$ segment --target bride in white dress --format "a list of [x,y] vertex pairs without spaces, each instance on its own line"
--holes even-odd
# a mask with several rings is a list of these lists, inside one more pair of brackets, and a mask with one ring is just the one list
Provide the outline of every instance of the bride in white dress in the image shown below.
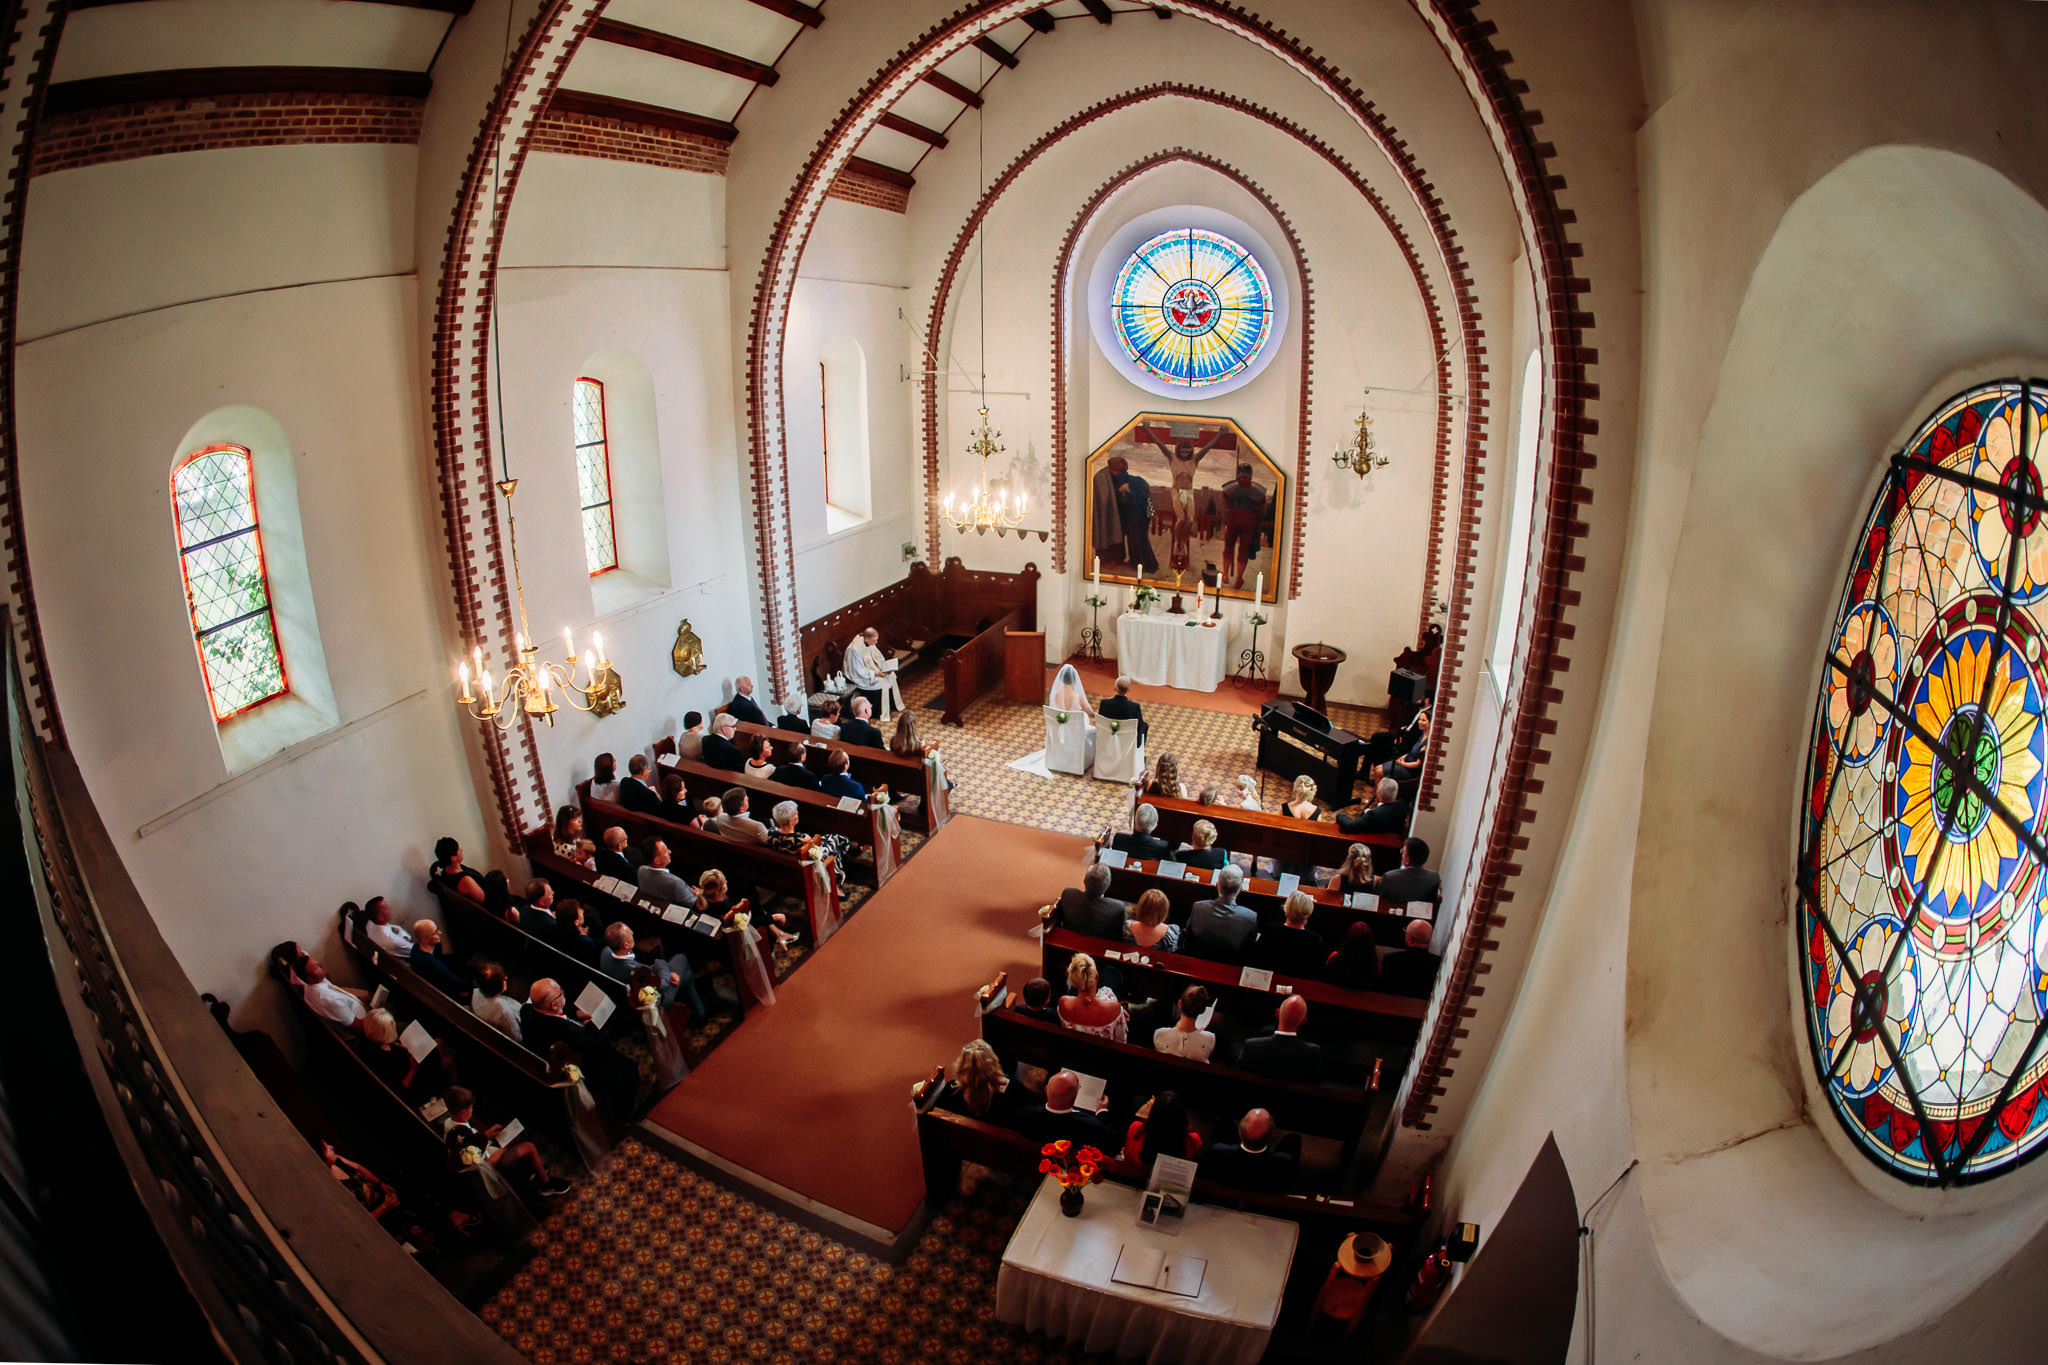
[[1097,714],[1090,703],[1076,669],[1070,664],[1065,664],[1057,672],[1048,697],[1047,705],[1056,711],[1081,712],[1092,720]]

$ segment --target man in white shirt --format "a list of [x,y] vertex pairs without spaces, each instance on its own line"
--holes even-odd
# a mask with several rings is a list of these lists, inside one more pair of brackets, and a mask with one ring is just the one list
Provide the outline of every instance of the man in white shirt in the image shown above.
[[486,962],[478,965],[470,1005],[472,1013],[491,1026],[506,1034],[516,1042],[523,1041],[519,1020],[519,1004],[506,995],[507,981],[503,967],[493,962]]
[[642,896],[663,905],[680,905],[687,908],[696,906],[698,896],[688,882],[670,870],[672,855],[664,841],[656,840],[651,843],[649,862],[639,869],[637,880],[638,890]]
[[368,993],[355,988],[343,987],[329,980],[324,964],[307,954],[297,965],[295,971],[302,983],[303,998],[316,1014],[344,1027],[359,1029],[367,1013]]
[[879,719],[886,722],[894,710],[902,710],[903,704],[897,678],[898,662],[884,655],[879,646],[879,631],[870,626],[848,646],[844,658],[844,668],[848,681],[877,707]]
[[388,901],[381,896],[372,898],[365,907],[369,917],[365,930],[366,937],[379,949],[398,958],[410,958],[415,942],[413,935],[402,926],[392,922],[392,913]]

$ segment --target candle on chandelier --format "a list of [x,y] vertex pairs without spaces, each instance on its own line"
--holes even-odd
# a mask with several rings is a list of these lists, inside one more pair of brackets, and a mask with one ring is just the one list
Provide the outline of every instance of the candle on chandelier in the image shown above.
[[563,632],[565,652],[565,659],[573,659],[575,655],[572,632],[566,627]]
[[467,662],[461,662],[458,668],[458,674],[462,692],[466,697],[469,693],[469,686],[470,670]]
[[601,632],[594,631],[592,639],[592,649],[600,661],[605,658]]

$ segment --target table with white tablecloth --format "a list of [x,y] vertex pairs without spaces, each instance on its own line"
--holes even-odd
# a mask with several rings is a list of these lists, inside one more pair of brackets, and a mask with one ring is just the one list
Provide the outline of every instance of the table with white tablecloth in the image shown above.
[[1117,618],[1118,670],[1142,684],[1208,692],[1217,689],[1226,673],[1227,631],[1222,622],[1211,623],[1208,617],[1162,615],[1150,616],[1127,612]]
[[[1150,1365],[1254,1365],[1265,1352],[1278,1316],[1300,1229],[1291,1221],[1192,1204],[1177,1238],[1141,1228],[1135,1222],[1143,1191],[1111,1182],[1088,1188],[1083,1213],[1070,1220],[1058,1210],[1059,1185],[1046,1177],[1004,1251],[996,1288],[996,1319],[1072,1342],[1087,1352],[1112,1351],[1121,1359],[1143,1359]],[[1125,1245],[1207,1258],[1200,1294],[1190,1297],[1113,1282],[1112,1273]]]

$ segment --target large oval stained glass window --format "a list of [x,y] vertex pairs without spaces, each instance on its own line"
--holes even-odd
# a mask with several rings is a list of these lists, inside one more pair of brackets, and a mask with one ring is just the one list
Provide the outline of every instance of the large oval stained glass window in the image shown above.
[[2043,626],[2048,620],[2048,517],[2039,460],[2048,396],[2041,381],[2008,381],[1975,388],[1945,403],[1894,459],[1862,529],[1833,628],[1810,744],[1798,877],[1805,1015],[1821,1080],[1835,1113],[1864,1152],[1901,1179],[1940,1186],[1984,1179],[2036,1154],[2048,1139],[2048,920],[2043,914],[2044,814],[2048,814],[2048,685]]
[[1119,271],[1111,296],[1111,319],[1116,336],[1129,360],[1164,382],[1193,389],[1220,383],[1244,371],[1256,359],[1272,328],[1272,290],[1265,271],[1247,248],[1223,234],[1196,228],[1179,228],[1150,238],[1132,252]]

